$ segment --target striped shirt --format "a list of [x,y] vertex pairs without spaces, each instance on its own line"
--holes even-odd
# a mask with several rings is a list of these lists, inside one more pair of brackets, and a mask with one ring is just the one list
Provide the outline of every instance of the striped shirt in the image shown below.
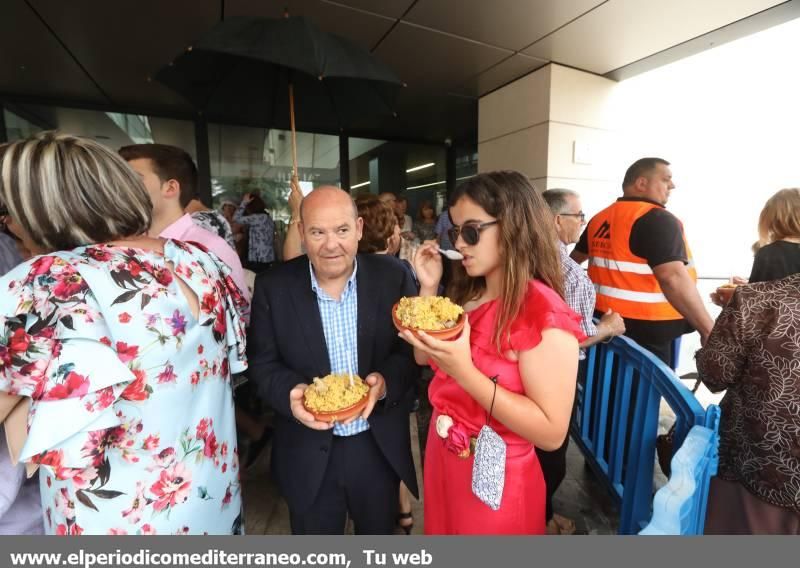
[[[356,276],[357,272],[357,260],[353,272],[347,282],[339,300],[331,297],[321,288],[314,273],[313,266],[309,264],[312,289],[316,295],[329,356],[331,373],[358,373],[357,313],[358,309]],[[339,436],[351,436],[365,431],[370,428],[369,424],[364,418],[359,418],[346,425],[335,423],[333,434]]]
[[[581,317],[581,329],[588,338],[597,334],[597,329],[593,321],[596,293],[594,286],[583,268],[570,258],[566,245],[559,241],[559,245],[564,281],[564,290],[565,300],[569,307]],[[581,348],[580,359],[584,359],[585,353]]]

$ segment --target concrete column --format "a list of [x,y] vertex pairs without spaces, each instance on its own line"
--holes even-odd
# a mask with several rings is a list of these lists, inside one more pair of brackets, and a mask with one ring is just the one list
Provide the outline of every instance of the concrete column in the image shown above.
[[565,187],[579,191],[583,196],[585,211],[594,211],[621,191],[619,186],[627,164],[621,163],[620,157],[623,153],[621,137],[616,130],[618,122],[614,95],[617,82],[602,77],[555,64],[551,64],[479,99],[479,170],[516,169],[529,177],[540,191],[557,187]]

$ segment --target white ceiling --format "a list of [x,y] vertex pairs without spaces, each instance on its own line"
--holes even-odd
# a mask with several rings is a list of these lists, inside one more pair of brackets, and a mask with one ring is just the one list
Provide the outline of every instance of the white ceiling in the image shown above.
[[615,0],[601,4],[595,9],[523,50],[525,54],[551,61],[562,62],[570,66],[603,75],[673,46],[782,3],[775,0],[673,0],[666,2],[655,0]]

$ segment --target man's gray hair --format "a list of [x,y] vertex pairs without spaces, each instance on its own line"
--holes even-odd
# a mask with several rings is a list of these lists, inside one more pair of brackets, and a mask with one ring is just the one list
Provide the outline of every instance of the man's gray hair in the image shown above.
[[568,189],[550,189],[542,193],[542,195],[554,215],[562,214],[567,206],[568,198],[572,197],[579,198],[580,196],[578,192]]

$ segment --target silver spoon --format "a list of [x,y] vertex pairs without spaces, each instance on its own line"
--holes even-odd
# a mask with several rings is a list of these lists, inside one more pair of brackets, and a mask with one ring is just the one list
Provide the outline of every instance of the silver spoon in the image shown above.
[[437,247],[438,252],[443,255],[447,258],[451,260],[463,260],[464,258],[462,254],[455,250],[445,250]]

